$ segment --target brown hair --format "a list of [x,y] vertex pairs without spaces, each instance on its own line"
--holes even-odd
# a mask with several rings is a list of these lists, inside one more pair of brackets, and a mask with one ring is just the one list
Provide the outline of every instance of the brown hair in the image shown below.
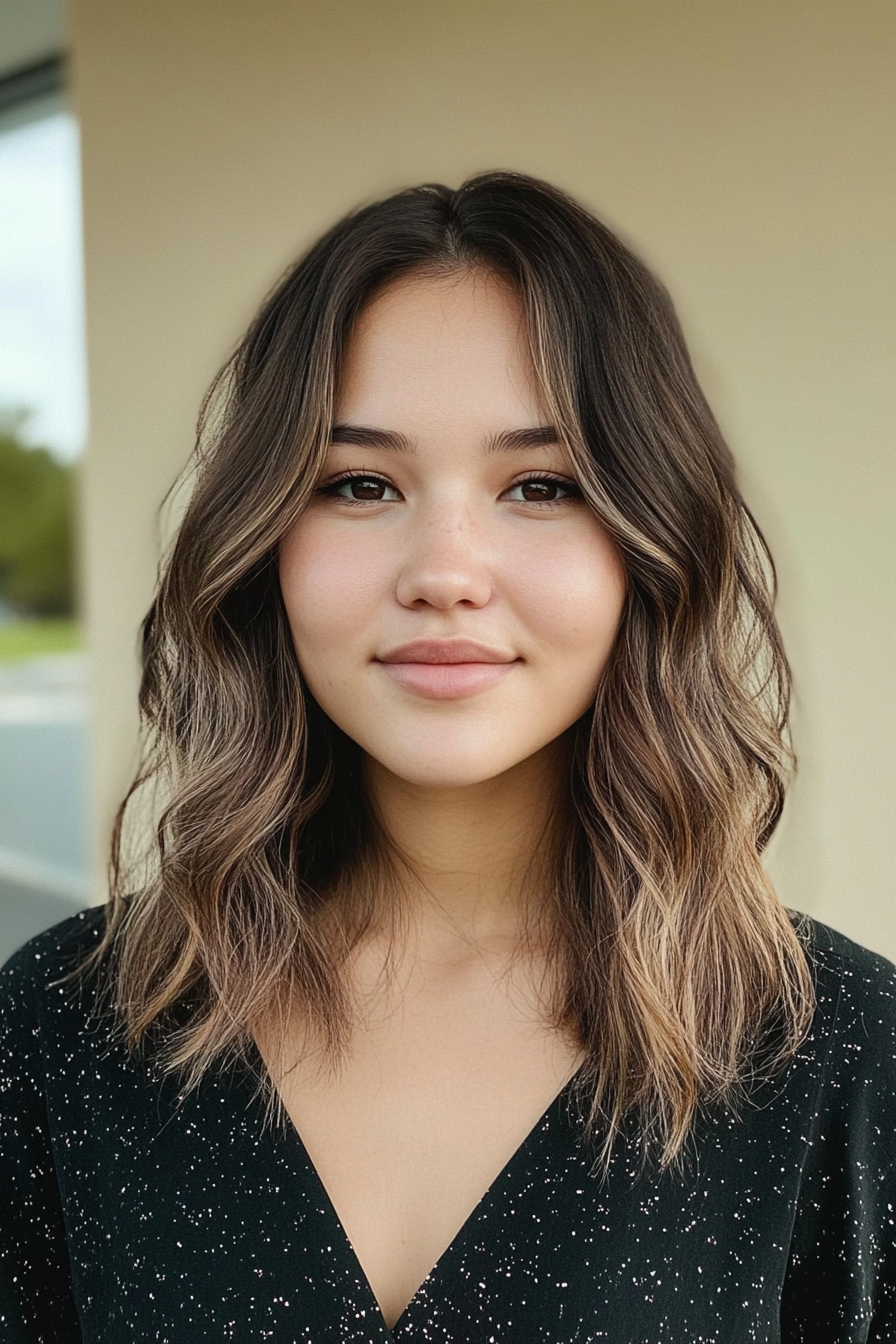
[[[115,822],[111,911],[102,951],[114,950],[114,997],[133,1045],[161,1026],[164,1062],[196,1081],[213,1060],[249,1049],[253,1025],[285,999],[300,1005],[330,1051],[339,1051],[349,1014],[344,972],[348,948],[365,923],[334,920],[334,892],[355,900],[398,881],[395,854],[363,795],[358,748],[322,712],[303,686],[279,589],[277,549],[313,490],[329,435],[343,349],[362,306],[383,284],[414,271],[486,266],[513,284],[524,308],[537,376],[588,501],[617,544],[627,567],[627,599],[614,650],[592,710],[575,725],[569,797],[548,878],[559,989],[552,1017],[579,1038],[589,1058],[582,1076],[592,1128],[602,1133],[605,1155],[626,1116],[665,1161],[679,1153],[700,1105],[731,1100],[756,1067],[776,1068],[793,1053],[812,1016],[812,985],[803,948],[761,865],[761,853],[779,818],[790,760],[787,738],[788,670],[773,615],[774,571],[766,545],[736,486],[732,460],[695,378],[667,293],[610,231],[564,194],[523,175],[489,172],[453,190],[437,184],[406,190],[351,214],[320,239],[275,288],[206,399],[200,424],[193,491],[143,627],[145,760]],[[167,792],[154,835],[154,863],[137,875],[125,859],[124,814],[153,780]]]

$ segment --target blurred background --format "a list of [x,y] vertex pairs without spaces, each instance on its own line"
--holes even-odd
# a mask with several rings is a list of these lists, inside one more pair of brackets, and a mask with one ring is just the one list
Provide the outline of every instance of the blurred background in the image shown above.
[[75,547],[78,506],[78,474],[86,437],[86,386],[78,129],[68,94],[64,63],[68,45],[61,6],[39,2],[5,4],[0,4],[0,959],[26,937],[86,904],[92,895],[89,802],[87,665]]
[[162,537],[159,504],[189,455],[200,397],[271,284],[311,239],[347,208],[404,185],[508,167],[544,177],[580,197],[654,267],[674,296],[701,380],[740,462],[744,488],[780,564],[780,614],[796,682],[794,732],[801,767],[768,863],[784,900],[896,959],[893,802],[896,753],[896,564],[894,416],[896,7],[884,0],[452,0],[71,0],[2,0],[0,7],[0,952],[104,892],[109,825],[136,758],[137,627],[151,595]]

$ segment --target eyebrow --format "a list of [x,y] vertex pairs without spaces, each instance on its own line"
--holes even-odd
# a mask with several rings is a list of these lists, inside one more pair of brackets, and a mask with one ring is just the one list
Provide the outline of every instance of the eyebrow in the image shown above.
[[[413,441],[399,432],[377,428],[348,424],[338,424],[333,427],[330,437],[331,446],[337,444],[364,447],[413,455],[416,451]],[[559,444],[560,439],[554,426],[538,426],[532,428],[504,431],[489,437],[486,443],[486,454],[507,452]]]

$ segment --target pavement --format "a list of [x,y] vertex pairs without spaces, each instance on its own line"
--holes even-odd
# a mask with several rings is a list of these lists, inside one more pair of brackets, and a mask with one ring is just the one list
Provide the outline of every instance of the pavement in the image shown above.
[[28,938],[89,904],[88,779],[88,710],[86,654],[49,655],[12,664],[0,664],[0,965]]

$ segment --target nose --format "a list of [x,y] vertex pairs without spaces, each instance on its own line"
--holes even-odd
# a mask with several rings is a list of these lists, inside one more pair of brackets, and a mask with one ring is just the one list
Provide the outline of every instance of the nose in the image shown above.
[[486,606],[492,595],[493,577],[486,546],[467,509],[457,506],[452,509],[446,506],[439,509],[437,518],[430,515],[419,517],[410,535],[396,585],[396,599],[405,607],[430,606],[443,611],[461,603],[476,607]]

